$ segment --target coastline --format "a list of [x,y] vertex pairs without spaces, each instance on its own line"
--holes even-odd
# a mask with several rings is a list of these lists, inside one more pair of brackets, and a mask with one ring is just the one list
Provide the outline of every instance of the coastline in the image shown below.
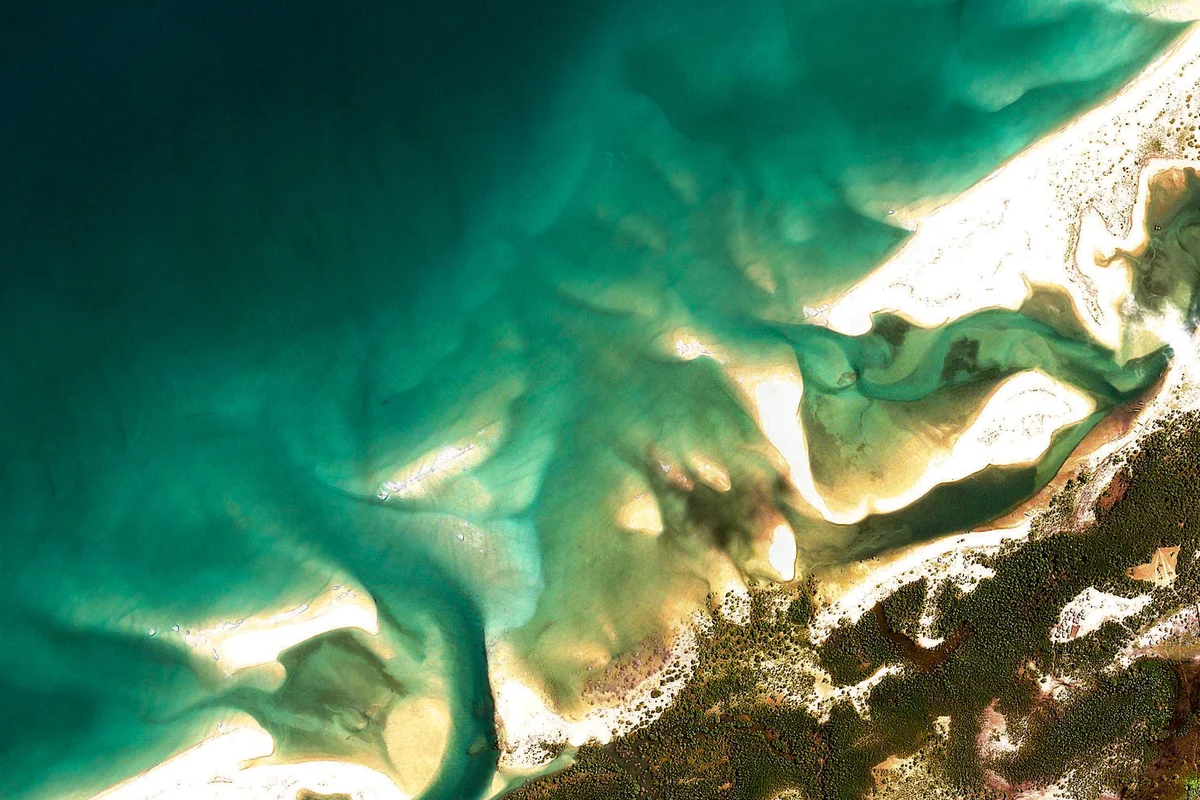
[[[986,307],[1018,308],[1028,296],[1031,282],[1060,282],[1068,290],[1082,322],[1097,339],[1120,348],[1120,270],[1097,267],[1095,253],[1144,247],[1145,198],[1152,164],[1198,164],[1200,149],[1186,145],[1193,161],[1149,158],[1142,143],[1128,151],[1121,149],[1140,128],[1136,125],[1106,140],[1104,147],[1068,142],[1059,150],[1038,151],[1046,142],[1080,129],[1090,131],[1100,110],[1119,115],[1157,92],[1172,93],[1167,83],[1140,98],[1134,90],[1151,72],[1160,82],[1180,67],[1178,60],[1185,46],[1196,51],[1182,67],[1200,80],[1200,30],[1193,28],[1129,87],[1092,112],[1022,153],[961,197],[916,220],[917,237],[878,270],[811,319],[845,333],[861,332],[873,312],[890,309],[922,325],[941,324],[978,308],[984,299]],[[952,535],[820,577],[823,607],[813,632],[825,636],[842,618],[869,610],[875,601],[928,568],[945,580],[978,581],[987,574],[969,564],[970,553],[985,552],[1028,534],[1028,517],[1042,509],[1061,484],[1087,466],[1100,484],[1110,455],[1134,442],[1143,426],[1170,410],[1200,406],[1200,362],[1194,345],[1166,326],[1157,333],[1178,346],[1167,375],[1147,399],[1105,419],[1090,432],[1048,486],[990,530]],[[378,772],[340,762],[242,767],[240,762],[266,756],[261,728],[232,725],[176,757],[96,796],[96,800],[135,800],[186,785],[200,793],[207,784],[216,787],[207,797],[282,797],[302,784],[312,790],[353,791],[357,797],[409,797],[392,784],[393,795],[377,780]],[[649,699],[653,708],[664,708],[673,695],[659,679],[669,666],[685,672],[692,646],[681,628],[662,667],[639,681],[631,695],[612,705],[598,704],[579,721],[565,720],[498,651],[489,650],[497,708],[514,743],[543,735],[549,740],[560,736],[572,745],[618,733],[644,720]],[[286,612],[261,621],[197,631],[194,647],[212,647],[228,670],[269,663],[288,645],[333,628],[356,627],[375,634],[362,610],[321,622]],[[1141,153],[1136,193],[1127,215],[1098,200],[1072,210],[1079,223],[1063,221],[1063,209],[1042,203],[1069,174],[1083,181],[1084,162],[1122,166],[1132,153]],[[1017,222],[1009,205],[991,229],[966,216],[985,199],[984,191],[1011,191],[1014,185],[1039,187],[1025,203],[1033,208]],[[1026,225],[1030,250],[1003,255],[990,278],[959,270],[1003,238],[1011,242],[1019,225]],[[930,286],[933,272],[961,275],[961,284],[939,304],[921,300],[904,285]],[[518,745],[505,768],[513,774],[545,768],[549,762],[522,761]],[[964,244],[961,249],[928,260],[929,246],[941,236]],[[1122,237],[1108,232],[1104,219],[1129,219],[1129,233]],[[238,638],[269,631],[279,638],[270,642]],[[948,232],[955,222],[978,233],[966,237]],[[1116,199],[1126,191],[1119,181],[1108,186]],[[1033,162],[1035,152],[1050,160],[1040,167]],[[1065,163],[1070,152],[1081,159],[1071,168]],[[263,794],[236,794],[248,785]],[[1058,234],[1048,220],[1064,222]],[[977,283],[977,296],[962,293]],[[1158,120],[1166,114],[1154,104]]]

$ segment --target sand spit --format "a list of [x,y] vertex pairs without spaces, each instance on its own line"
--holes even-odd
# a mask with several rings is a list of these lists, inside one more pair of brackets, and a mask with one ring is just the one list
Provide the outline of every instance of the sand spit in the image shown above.
[[94,800],[265,800],[269,798],[292,800],[303,790],[324,794],[339,792],[348,794],[355,800],[409,800],[413,795],[403,792],[381,773],[356,764],[332,761],[311,761],[298,764],[245,766],[245,761],[269,756],[275,747],[271,737],[257,725],[244,720],[232,720],[219,726],[215,733],[197,745],[130,780],[97,795]]
[[[997,522],[996,530],[948,537],[822,575],[821,599],[825,602],[813,624],[814,639],[821,642],[842,619],[852,621],[900,586],[923,577],[936,582],[951,580],[967,591],[988,574],[984,568],[971,565],[971,555],[992,552],[1005,540],[1028,536],[1030,517],[1044,509],[1065,480],[1085,470],[1092,475],[1079,504],[1080,525],[1120,468],[1115,456],[1133,444],[1155,420],[1173,411],[1200,408],[1200,335],[1189,334],[1180,319],[1161,315],[1140,320],[1155,340],[1169,344],[1175,352],[1166,375],[1151,394],[1101,423],[1087,436],[1053,481],[1023,506]],[[1099,152],[1086,143],[1063,137],[1097,129],[1094,116],[1130,107],[1143,80],[1146,98],[1183,103],[1171,86],[1181,71],[1200,80],[1200,33],[1194,31],[1119,97],[1034,148],[1050,159],[1048,168],[1062,169],[1065,154]],[[1120,250],[1136,254],[1146,246],[1148,235],[1145,229],[1153,182],[1158,176],[1200,165],[1200,160],[1145,159],[1138,180],[1136,201],[1131,199],[1122,216],[1131,220],[1130,232],[1124,237],[1111,237],[1100,247],[1091,250],[1092,261],[1109,259]],[[1033,181],[1022,155],[971,192],[995,191],[1020,174]],[[963,252],[947,249],[942,256],[968,259],[978,245],[968,232],[980,223],[963,215],[956,217],[964,232],[960,242]],[[1147,579],[1168,580],[1170,553],[1147,565]],[[859,286],[876,281],[899,261],[893,260]],[[956,261],[942,261],[942,268],[959,275]],[[929,274],[922,271],[908,275],[930,285]],[[1133,182],[1111,184],[1117,195]],[[958,200],[937,213],[954,211]],[[1058,263],[1050,254],[1045,254],[1045,264]],[[991,182],[1004,174],[1008,176],[994,186]],[[954,315],[929,322],[938,325]],[[913,308],[898,308],[907,315]],[[1008,231],[1019,234],[1019,226]],[[1113,332],[1118,340],[1122,331]]]
[[[1200,29],[1194,28],[1115,97],[1017,155],[979,184],[917,221],[914,235],[893,258],[845,293],[808,310],[809,320],[850,335],[868,332],[873,312],[889,309],[924,327],[938,326],[983,308],[1018,309],[1027,298],[1031,284],[1054,284],[1066,289],[1090,336],[1114,349],[1121,347],[1122,320],[1121,305],[1130,290],[1127,271],[1098,266],[1095,254],[1110,251],[1127,235],[1142,236],[1137,226],[1139,178],[1154,158],[1200,159],[1200,145],[1191,142],[1182,122],[1197,115],[1200,99],[1190,92],[1200,80]],[[1110,234],[1114,228],[1128,233]]]
[[916,234],[893,258],[846,293],[811,311],[810,320],[850,335],[868,331],[873,313],[888,309],[924,326],[939,325],[986,307],[1018,309],[1037,284],[1065,287],[1088,334],[1129,358],[1165,342],[1175,351],[1168,373],[1152,396],[1114,414],[1090,433],[1056,478],[1036,499],[997,524],[1018,524],[1022,514],[1043,506],[1064,481],[1085,466],[1096,474],[1093,485],[1102,488],[1117,468],[1109,456],[1127,447],[1153,420],[1170,411],[1200,407],[1200,338],[1189,334],[1180,319],[1169,315],[1129,318],[1130,268],[1120,254],[1144,253],[1149,243],[1148,219],[1170,211],[1153,205],[1152,186],[1169,197],[1172,183],[1182,189],[1182,171],[1200,166],[1200,145],[1182,125],[1200,113],[1200,100],[1189,91],[1200,81],[1200,29],[1193,29],[1117,96],[1018,155],[975,187],[915,222]]
[[[407,800],[426,785],[438,766],[443,747],[431,753],[427,743],[445,739],[449,722],[445,708],[440,708],[428,698],[416,698],[396,712],[387,736],[398,770],[404,774],[408,792],[380,772],[357,764],[335,761],[311,761],[289,764],[249,763],[268,760],[274,751],[273,738],[246,715],[236,714],[217,724],[201,742],[159,765],[96,795],[94,800],[149,800],[154,797],[184,800],[293,800],[303,788],[319,793],[347,793],[356,800]],[[355,628],[375,636],[379,631],[375,607],[368,594],[345,585],[336,585],[308,603],[235,621],[222,622],[195,629],[172,626],[164,630],[148,629],[147,635],[178,638],[181,644],[194,650],[197,658],[216,667],[225,678],[255,667],[268,669],[274,678],[283,679],[283,669],[276,659],[280,653],[315,636],[338,629]]]
[[833,508],[821,494],[814,481],[805,434],[798,414],[803,392],[803,380],[793,361],[770,368],[739,367],[730,371],[733,382],[741,391],[744,403],[768,441],[780,454],[793,487],[825,520],[839,524],[855,524],[871,514],[890,513],[913,503],[939,485],[961,480],[992,465],[1013,465],[1034,462],[1046,452],[1056,431],[1083,420],[1094,411],[1094,403],[1083,394],[1059,382],[1039,370],[1027,370],[1011,376],[997,387],[977,417],[960,433],[949,450],[935,455],[921,474],[913,476],[905,491],[886,497],[864,495],[853,508]]
[[504,430],[500,423],[495,423],[476,430],[475,435],[429,451],[413,461],[396,469],[377,490],[378,499],[385,501],[392,497],[411,499],[424,497],[462,473],[481,464],[489,458],[502,438]]
[[281,652],[318,635],[337,629],[354,628],[373,635],[379,632],[375,605],[367,594],[342,585],[335,585],[327,592],[309,603],[275,613],[260,615],[236,621],[227,621],[199,629],[177,631],[185,643],[203,657],[210,655],[224,674],[229,675],[246,668],[274,663]]

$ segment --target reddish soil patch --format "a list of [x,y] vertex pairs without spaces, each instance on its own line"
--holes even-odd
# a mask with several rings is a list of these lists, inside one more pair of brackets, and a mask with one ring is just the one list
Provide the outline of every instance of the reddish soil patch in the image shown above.
[[1104,491],[1097,500],[1097,507],[1104,512],[1109,510],[1124,497],[1132,481],[1132,473],[1127,469],[1121,469],[1112,479]]
[[960,627],[935,648],[926,648],[918,644],[903,632],[894,630],[887,619],[882,603],[876,603],[873,610],[877,622],[884,637],[899,648],[903,657],[923,672],[930,672],[947,659],[969,634],[967,627]]
[[1157,743],[1157,755],[1139,779],[1137,789],[1121,794],[1133,800],[1173,800],[1184,797],[1184,782],[1200,769],[1200,727],[1187,725],[1190,715],[1200,708],[1200,664],[1185,662],[1172,664],[1178,684],[1170,736]]

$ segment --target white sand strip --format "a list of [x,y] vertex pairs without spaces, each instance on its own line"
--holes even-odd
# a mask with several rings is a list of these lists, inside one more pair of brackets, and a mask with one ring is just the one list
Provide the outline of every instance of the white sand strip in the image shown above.
[[887,263],[847,292],[812,309],[810,319],[850,335],[867,332],[873,311],[892,310],[925,327],[938,326],[983,308],[1018,308],[1028,295],[1028,282],[1059,285],[1067,289],[1092,337],[1115,349],[1120,345],[1121,320],[1120,305],[1129,290],[1126,269],[1096,266],[1096,249],[1111,250],[1110,228],[1122,229],[1119,240],[1134,231],[1138,177],[1151,156],[1194,160],[1200,157],[1200,147],[1189,143],[1178,121],[1194,119],[1200,109],[1200,94],[1192,95],[1200,79],[1200,29],[1194,28],[1112,99],[1012,158],[1008,163],[966,192],[917,221],[915,235]]
[[1064,606],[1060,613],[1059,620],[1051,632],[1051,641],[1062,643],[1085,637],[1100,629],[1103,624],[1110,621],[1119,621],[1140,612],[1152,601],[1151,595],[1142,595],[1132,598],[1127,598],[1100,591],[1093,587],[1088,587]]
[[372,634],[380,632],[374,602],[366,593],[338,585],[310,603],[276,613],[221,623],[196,630],[184,630],[179,632],[184,642],[204,657],[211,655],[224,674],[231,675],[238,670],[275,662],[281,652],[318,635],[337,629],[354,628]]
[[294,800],[302,788],[325,794],[346,793],[356,800],[408,800],[413,796],[401,792],[392,781],[380,773],[360,765],[331,761],[311,761],[299,764],[243,766],[243,761],[268,756],[273,752],[274,744],[270,736],[253,723],[242,722],[224,726],[210,738],[138,776],[96,796],[93,800]]

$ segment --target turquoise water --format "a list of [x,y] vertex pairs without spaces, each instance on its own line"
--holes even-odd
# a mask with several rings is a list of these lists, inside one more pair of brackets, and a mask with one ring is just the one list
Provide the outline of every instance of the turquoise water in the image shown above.
[[[0,341],[4,360],[0,538],[0,796],[87,795],[180,749],[220,709],[245,709],[276,735],[284,754],[345,753],[331,705],[357,703],[353,691],[323,699],[215,678],[170,631],[299,603],[346,576],[369,591],[408,650],[385,662],[341,637],[284,656],[293,676],[341,664],[374,693],[425,692],[430,669],[447,683],[456,728],[431,797],[481,796],[496,764],[485,637],[505,636],[567,706],[585,679],[573,645],[588,643],[615,655],[659,630],[665,598],[704,592],[702,563],[719,548],[741,563],[755,516],[768,506],[791,520],[804,564],[831,563],[968,524],[1010,506],[1045,482],[1092,422],[1157,379],[1167,354],[1119,365],[1106,350],[1016,312],[984,312],[937,330],[846,338],[804,324],[803,305],[824,299],[876,266],[907,234],[888,223],[887,209],[964,189],[1035,138],[1097,102],[1163,49],[1180,30],[1106,4],[1046,2],[640,2],[503,4],[479,0],[447,4],[367,4],[335,11],[320,3],[93,4],[58,2],[5,10],[0,127]],[[807,383],[803,409],[818,483],[844,481],[862,459],[888,464],[897,423],[972,407],[1004,376],[1036,366],[1089,394],[1098,413],[1060,437],[1042,464],[940,489],[916,507],[843,527],[800,511],[727,377],[710,358],[683,363],[664,354],[662,339],[683,326],[750,359],[794,352]],[[488,461],[423,498],[377,500],[378,490],[401,466],[495,424],[502,433]],[[654,452],[678,459],[700,450],[727,466],[734,491],[684,496],[656,481]],[[658,538],[628,536],[612,521],[612,488],[632,476],[655,485],[667,530]]]

